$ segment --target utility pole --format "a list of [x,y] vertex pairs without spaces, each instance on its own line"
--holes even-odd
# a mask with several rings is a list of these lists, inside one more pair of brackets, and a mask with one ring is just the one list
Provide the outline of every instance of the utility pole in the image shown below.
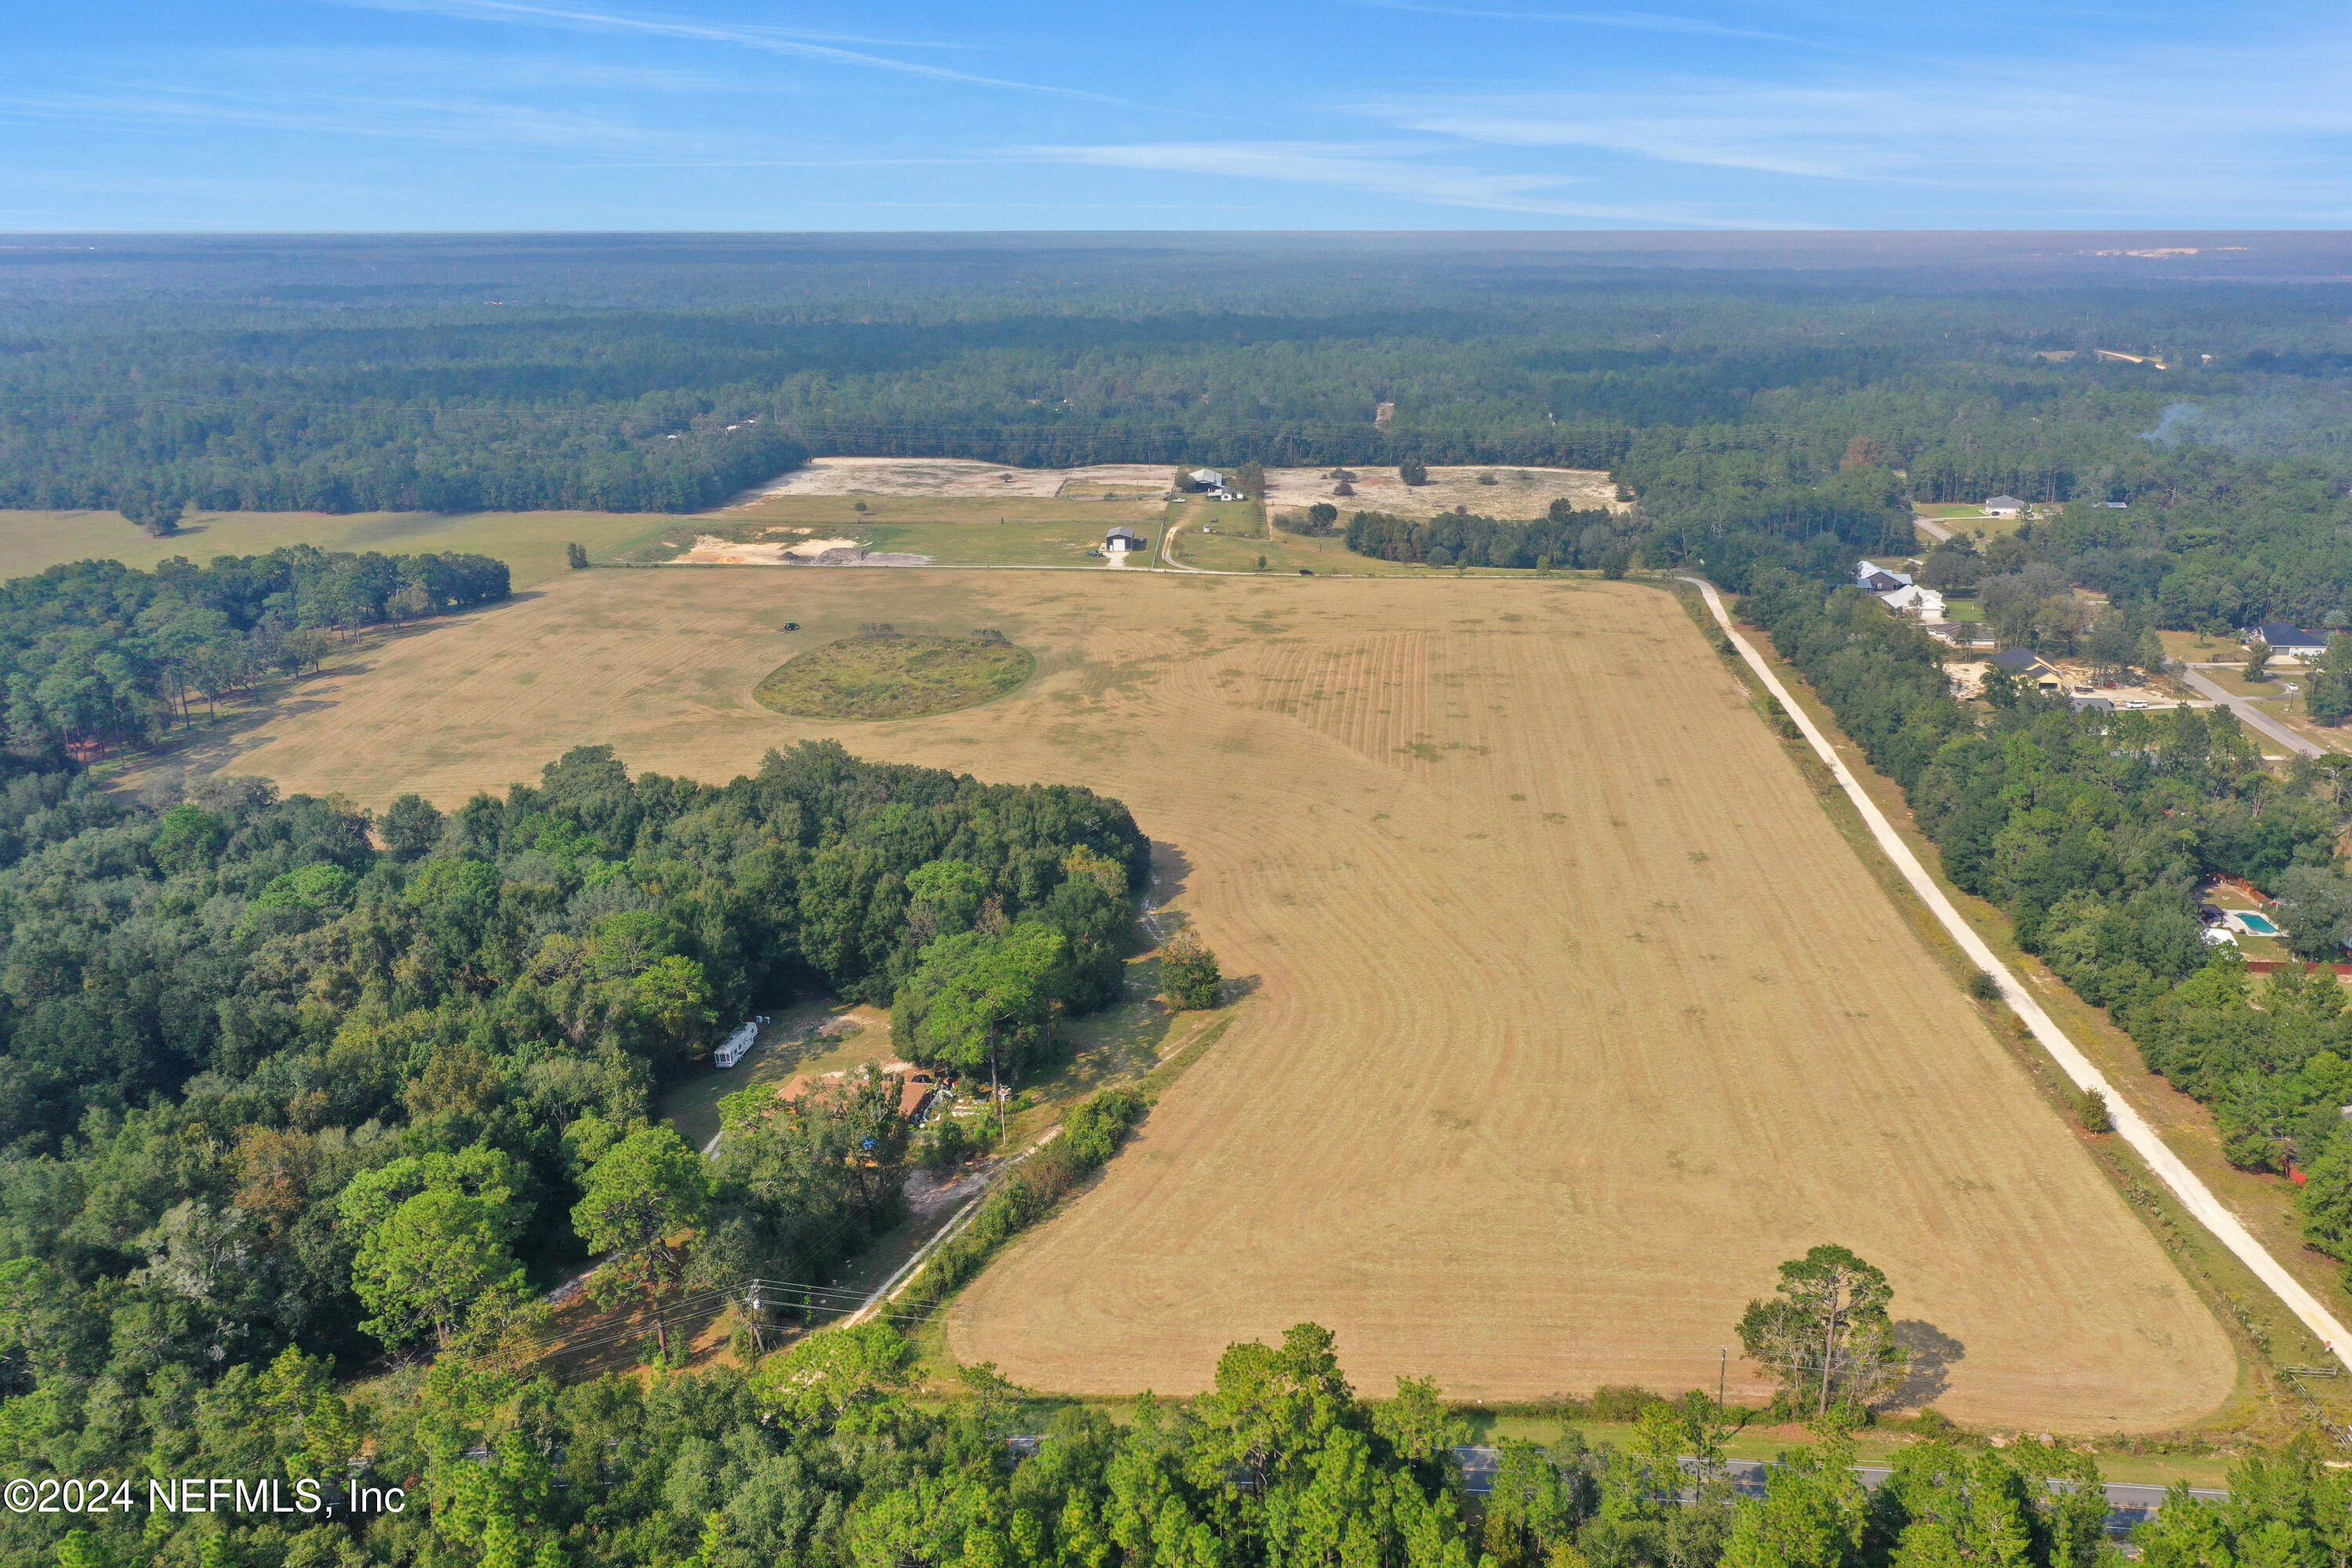
[[765,1354],[762,1315],[763,1305],[759,1284],[755,1279],[751,1285],[744,1305],[746,1321],[754,1339],[756,1352]]
[[997,1024],[992,1021],[988,1034],[988,1047],[991,1072],[992,1098],[1000,1123],[1000,1144],[1005,1139],[1007,1130],[1003,1097],[999,1083],[995,1041]]
[[1727,1380],[1727,1346],[1719,1347],[1719,1373],[1717,1410],[1719,1426],[1725,1421],[1726,1390]]

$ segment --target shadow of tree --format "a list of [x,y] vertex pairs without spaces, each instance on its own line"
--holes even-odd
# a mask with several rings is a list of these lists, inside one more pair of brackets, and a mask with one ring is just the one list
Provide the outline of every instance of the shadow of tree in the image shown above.
[[[1166,841],[1150,841],[1150,858],[1146,887],[1140,889],[1150,910],[1157,911],[1182,894],[1193,866],[1188,856],[1177,846]],[[1142,933],[1149,942],[1163,940],[1186,921],[1181,915],[1159,915],[1155,922],[1148,916]],[[1160,928],[1155,932],[1151,928],[1154,922]]]
[[1893,1338],[1910,1353],[1906,1379],[1894,1396],[1893,1404],[1915,1409],[1927,1405],[1948,1390],[1950,1365],[1965,1358],[1965,1344],[1923,1320],[1900,1320],[1892,1324]]

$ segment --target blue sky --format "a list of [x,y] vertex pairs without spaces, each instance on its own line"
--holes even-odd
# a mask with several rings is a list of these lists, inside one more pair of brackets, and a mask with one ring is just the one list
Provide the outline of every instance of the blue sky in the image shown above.
[[2340,227],[2352,216],[2352,12],[2339,4],[2194,5],[1706,3],[1654,8],[1374,0],[1190,5],[780,5],[740,0],[370,0],[88,5],[16,0],[0,91],[0,228],[41,230],[1905,228]]

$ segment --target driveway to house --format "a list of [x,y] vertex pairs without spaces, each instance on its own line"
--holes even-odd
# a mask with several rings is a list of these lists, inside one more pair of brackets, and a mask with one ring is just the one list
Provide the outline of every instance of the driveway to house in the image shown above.
[[2192,668],[2183,667],[2179,672],[2184,683],[2239,715],[2244,721],[2260,733],[2289,748],[2291,752],[2315,758],[2326,754],[2325,748],[2297,734],[2256,707],[2251,700],[2232,695]]
[[1928,534],[1938,542],[1947,542],[1953,536],[1950,530],[1924,517],[1915,516],[1914,521],[1916,528]]

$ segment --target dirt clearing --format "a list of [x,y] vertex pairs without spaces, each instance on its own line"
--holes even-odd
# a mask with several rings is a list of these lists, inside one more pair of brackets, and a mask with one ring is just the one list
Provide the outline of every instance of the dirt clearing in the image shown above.
[[[1106,465],[1075,468],[1013,468],[967,460],[824,457],[737,498],[731,507],[748,508],[782,498],[828,496],[915,497],[983,501],[991,497],[1076,500],[1156,500],[1169,493],[1174,468],[1158,465]],[[1335,496],[1334,468],[1271,468],[1266,473],[1266,502],[1275,510],[1302,510],[1318,500],[1330,500],[1343,510],[1375,510],[1418,517],[1464,505],[1475,514],[1516,519],[1539,517],[1557,498],[1585,510],[1619,507],[1614,484],[1606,471],[1507,466],[1430,468],[1426,484],[1407,487],[1394,467],[1349,467],[1353,497]]]
[[1567,499],[1577,510],[1622,509],[1613,482],[1607,471],[1517,467],[1431,467],[1426,484],[1404,485],[1395,467],[1346,467],[1353,496],[1339,496],[1334,468],[1268,470],[1265,500],[1270,511],[1300,510],[1319,500],[1337,506],[1343,519],[1354,510],[1378,510],[1417,519],[1462,506],[1474,514],[1517,521],[1542,516],[1555,499]]
[[737,498],[732,506],[750,506],[782,496],[855,495],[984,499],[988,496],[1084,499],[1159,498],[1170,489],[1173,469],[1171,465],[1101,465],[1072,469],[1010,468],[961,459],[821,457]]
[[[1888,1269],[1906,1336],[1930,1352],[1916,1393],[1961,1420],[2084,1433],[2172,1427],[2211,1412],[2237,1377],[2231,1345],[2161,1250],[1904,925],[1689,622],[1665,595],[1633,584],[1478,579],[1450,583],[909,572],[810,574],[604,572],[571,574],[537,598],[387,647],[371,673],[311,682],[306,711],[267,725],[236,768],[376,805],[415,788],[447,806],[537,771],[570,745],[611,742],[632,766],[722,781],[803,736],[835,735],[858,752],[1012,780],[1082,783],[1122,797],[1160,847],[1159,874],[1247,994],[1224,1037],[1175,1085],[1097,1184],[970,1286],[949,1321],[954,1352],[1037,1388],[1097,1393],[1201,1388],[1224,1344],[1310,1318],[1330,1325],[1360,1386],[1432,1373],[1456,1397],[1522,1398],[1613,1383],[1713,1387],[1717,1349],[1780,1260],[1834,1239]],[[910,633],[994,627],[1038,654],[1036,676],[1005,700],[931,719],[864,724],[791,720],[758,707],[751,687],[792,651],[785,619],[815,643],[884,619]]]

